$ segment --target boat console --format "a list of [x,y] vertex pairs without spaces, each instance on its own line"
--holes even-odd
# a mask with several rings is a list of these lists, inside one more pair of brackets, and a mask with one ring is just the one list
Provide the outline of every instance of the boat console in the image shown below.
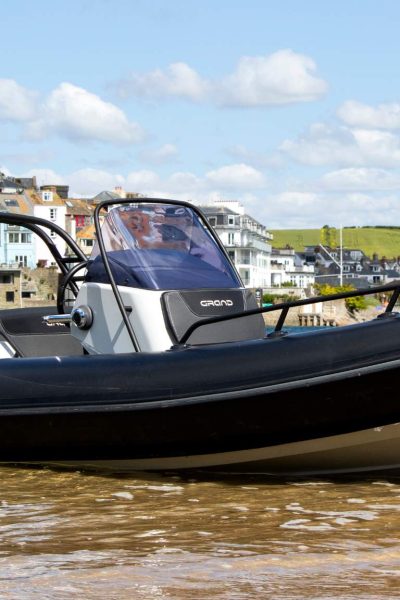
[[[71,333],[90,354],[121,353],[136,351],[154,352],[167,350],[177,344],[192,325],[207,318],[238,313],[258,307],[253,294],[243,286],[239,276],[219,240],[200,211],[185,202],[141,199],[137,201],[123,201],[114,206],[106,202],[95,210],[97,240],[72,311]],[[261,314],[202,326],[196,329],[186,342],[191,345],[239,341],[264,337],[264,322]],[[109,209],[101,226],[100,208]]]

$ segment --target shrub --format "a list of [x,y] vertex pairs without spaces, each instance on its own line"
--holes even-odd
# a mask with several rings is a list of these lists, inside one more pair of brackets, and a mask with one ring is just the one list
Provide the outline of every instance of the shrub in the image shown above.
[[267,293],[263,294],[263,303],[266,304],[273,304],[276,297],[275,295]]
[[263,303],[266,304],[274,304],[286,302],[291,302],[301,299],[297,296],[296,296],[289,294],[284,294],[276,295],[267,293],[263,295]]
[[[320,296],[335,294],[349,291],[353,291],[355,288],[350,285],[346,285],[340,286],[335,287],[328,284],[317,284],[315,287]],[[358,311],[367,309],[367,302],[365,296],[354,296],[356,297],[346,298],[345,301],[346,308],[352,313]]]

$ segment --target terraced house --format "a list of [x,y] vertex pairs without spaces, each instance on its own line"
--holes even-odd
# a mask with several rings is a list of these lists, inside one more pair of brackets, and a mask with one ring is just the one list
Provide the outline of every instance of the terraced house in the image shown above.
[[[35,178],[15,178],[0,176],[0,211],[27,214],[50,220],[65,229],[66,210],[65,199],[68,195],[68,186],[44,186],[38,189]],[[18,226],[1,224],[0,233],[0,263],[4,265],[16,265],[33,269],[37,266],[52,266],[53,259],[44,243],[29,231]],[[65,245],[63,241],[55,238],[55,242],[61,254],[65,252]]]

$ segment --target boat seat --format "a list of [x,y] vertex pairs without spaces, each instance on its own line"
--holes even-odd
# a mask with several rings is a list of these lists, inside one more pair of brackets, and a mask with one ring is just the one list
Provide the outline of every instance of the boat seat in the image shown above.
[[[237,313],[247,310],[258,308],[255,297],[249,290],[241,289],[231,290],[221,289],[169,291],[163,294],[162,301],[164,316],[167,328],[174,341],[178,343],[190,326],[204,319],[214,317]],[[247,317],[232,319],[223,322],[206,325],[195,330],[186,343],[193,345],[213,343],[232,342],[253,339],[261,339],[265,337],[265,326],[262,314],[258,314]]]
[[84,353],[82,346],[70,333],[69,327],[64,324],[48,324],[43,321],[43,316],[58,313],[55,306],[0,310],[0,342],[8,341],[11,345],[25,357],[58,356],[80,355]]

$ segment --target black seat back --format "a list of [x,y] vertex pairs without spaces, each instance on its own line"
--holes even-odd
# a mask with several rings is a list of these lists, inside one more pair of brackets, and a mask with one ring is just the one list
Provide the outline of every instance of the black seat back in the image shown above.
[[[211,289],[207,290],[171,291],[163,293],[162,302],[166,325],[171,336],[178,343],[191,325],[207,318],[233,314],[259,307],[253,295],[249,290],[241,289]],[[259,339],[264,337],[265,327],[262,314],[258,314],[247,317],[232,319],[223,322],[206,325],[195,330],[188,340],[187,344],[201,344],[227,342],[232,342],[251,339]]]

